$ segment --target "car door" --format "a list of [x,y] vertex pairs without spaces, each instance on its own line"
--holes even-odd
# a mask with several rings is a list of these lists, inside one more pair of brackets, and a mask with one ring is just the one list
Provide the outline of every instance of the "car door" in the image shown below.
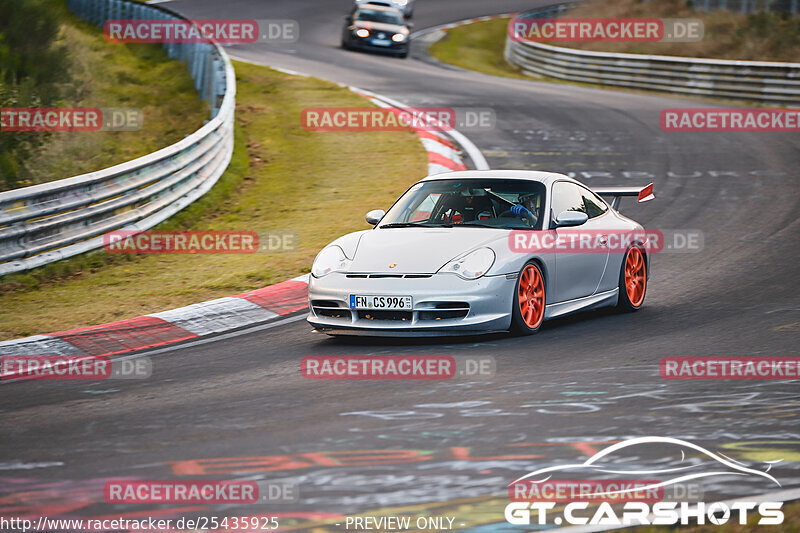
[[[585,232],[591,235],[593,242],[595,234],[599,234],[603,224],[602,219],[607,213],[607,207],[599,198],[600,206],[596,205],[595,195],[580,185],[567,181],[558,181],[553,184],[551,206],[551,228],[564,243],[572,242],[567,236]],[[556,277],[555,301],[561,302],[594,295],[605,270],[608,259],[608,248],[590,249],[569,246],[565,248],[556,247]],[[582,225],[575,227],[554,228],[555,219],[564,211],[577,211],[586,213],[590,218]]]

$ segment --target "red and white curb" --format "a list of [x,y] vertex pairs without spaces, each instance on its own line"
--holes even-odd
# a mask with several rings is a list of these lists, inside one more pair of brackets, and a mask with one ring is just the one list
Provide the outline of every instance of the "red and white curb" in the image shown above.
[[0,342],[0,356],[79,355],[100,356],[120,354],[162,346],[230,331],[266,322],[307,308],[307,296],[308,274],[284,282],[234,296],[217,299],[176,309],[105,324]]

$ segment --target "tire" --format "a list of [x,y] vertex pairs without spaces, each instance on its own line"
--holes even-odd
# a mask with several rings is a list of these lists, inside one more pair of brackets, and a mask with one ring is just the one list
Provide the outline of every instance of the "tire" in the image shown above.
[[618,308],[624,311],[629,312],[635,311],[641,308],[645,298],[647,286],[647,267],[644,254],[641,247],[635,245],[627,250],[621,268],[619,280],[619,287]]
[[510,332],[520,335],[530,335],[536,333],[542,325],[544,318],[546,299],[546,286],[544,277],[538,264],[533,261],[529,261],[523,267],[518,275],[512,300],[512,320]]

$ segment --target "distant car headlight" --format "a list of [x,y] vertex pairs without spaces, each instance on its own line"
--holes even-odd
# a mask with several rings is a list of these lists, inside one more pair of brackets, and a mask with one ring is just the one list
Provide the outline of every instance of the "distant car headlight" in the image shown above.
[[448,273],[453,273],[465,279],[476,279],[486,274],[493,264],[495,260],[495,253],[489,248],[480,248],[452,260],[441,268],[439,272]]
[[407,37],[403,34],[397,33],[392,36],[392,40],[395,42],[403,42],[406,38]]
[[347,258],[343,251],[339,246],[334,245],[327,247],[320,252],[314,261],[311,271],[312,275],[316,278],[321,278],[332,272],[346,271],[350,266],[352,261]]
[[356,31],[355,33],[358,37],[365,38],[369,36],[369,30],[362,28],[357,30]]

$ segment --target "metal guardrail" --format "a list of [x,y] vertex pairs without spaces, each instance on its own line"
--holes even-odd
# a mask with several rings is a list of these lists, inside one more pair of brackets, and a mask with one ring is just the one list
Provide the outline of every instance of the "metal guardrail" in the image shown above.
[[[0,193],[0,275],[26,270],[99,248],[103,245],[103,233],[114,230],[146,230],[167,219],[206,193],[216,182],[228,166],[233,150],[233,123],[236,87],[234,70],[226,53],[218,45],[211,43],[168,43],[163,45],[169,56],[186,62],[201,98],[211,102],[212,118],[201,128],[173,145],[134,160],[102,170],[43,184]],[[158,6],[126,0],[67,0],[68,8],[83,19],[101,26],[109,19],[165,19],[182,17]]]
[[[766,104],[797,104],[800,100],[800,63],[790,63],[704,59],[683,57],[596,52],[572,49],[533,42],[517,42],[506,35],[505,59],[525,74],[595,84],[661,91],[689,95],[759,101]],[[532,11],[519,16],[526,18],[554,18],[570,8],[563,4]]]
[[693,7],[707,12],[714,10],[727,10],[747,14],[759,11],[766,11],[789,12],[793,14],[797,14],[800,7],[800,0],[694,0],[692,3]]

